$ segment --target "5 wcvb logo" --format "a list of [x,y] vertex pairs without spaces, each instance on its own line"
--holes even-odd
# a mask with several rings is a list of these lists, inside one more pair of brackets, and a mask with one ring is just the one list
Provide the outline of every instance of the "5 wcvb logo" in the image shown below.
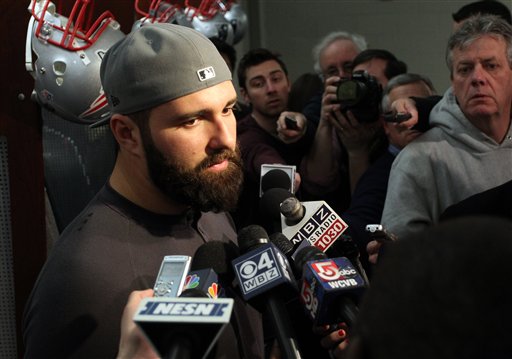
[[322,281],[326,282],[338,280],[345,279],[345,276],[352,276],[357,274],[356,270],[350,267],[346,268],[341,268],[336,264],[334,260],[317,261],[311,264],[312,268],[318,275]]

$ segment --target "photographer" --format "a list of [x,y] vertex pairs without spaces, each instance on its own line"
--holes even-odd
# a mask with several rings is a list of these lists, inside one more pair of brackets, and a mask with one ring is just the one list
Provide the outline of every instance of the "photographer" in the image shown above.
[[[353,61],[354,69],[352,78],[332,76],[325,80],[325,90],[322,98],[321,117],[313,145],[307,157],[303,162],[303,189],[313,196],[330,198],[342,196],[349,197],[353,191],[357,182],[374,158],[378,157],[386,148],[386,139],[378,119],[382,87],[392,77],[406,71],[406,65],[386,50],[370,49],[362,51]],[[330,204],[337,210],[343,210],[347,207],[338,206],[329,199]],[[333,200],[348,204],[349,202],[346,198],[342,200],[338,199]],[[343,174],[348,172],[348,178],[344,178]],[[355,88],[360,89],[352,94]]]

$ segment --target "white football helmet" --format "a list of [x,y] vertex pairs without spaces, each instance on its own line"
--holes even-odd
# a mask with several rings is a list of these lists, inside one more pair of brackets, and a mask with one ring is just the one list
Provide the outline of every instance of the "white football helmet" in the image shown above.
[[[65,119],[84,124],[92,124],[102,119],[109,117],[108,104],[101,86],[100,75],[100,66],[104,53],[114,44],[126,35],[120,30],[120,26],[109,11],[103,13],[90,27],[86,28],[85,20],[87,7],[91,0],[77,0],[68,18],[56,13],[55,5],[48,0],[32,0],[28,8],[32,15],[29,21],[26,44],[26,68],[35,79],[35,86],[32,96],[39,104],[53,111]],[[36,55],[37,59],[33,61],[32,52]]]
[[213,17],[209,18],[204,17],[201,15],[196,16],[192,18],[192,22],[193,28],[200,32],[209,38],[216,37],[228,44],[233,45],[235,36],[231,23],[225,18],[223,13],[217,12]]
[[248,25],[248,21],[247,16],[239,4],[233,3],[229,9],[225,12],[224,16],[231,25],[234,33],[234,37],[233,44],[236,44],[241,41],[245,34],[247,30]]
[[193,28],[210,38],[215,37],[231,45],[238,43],[244,37],[247,27],[247,17],[240,5],[234,3],[234,0],[205,0],[195,1],[193,6],[188,0],[183,1],[169,0],[152,0],[150,5],[148,11],[142,10],[139,5],[139,0],[135,0],[135,11],[143,17],[136,21],[133,28],[141,27],[146,23],[163,22],[176,24]]
[[189,18],[185,15],[181,6],[170,3],[164,0],[153,0],[150,5],[148,11],[144,11],[139,4],[139,0],[135,0],[135,11],[143,17],[136,21],[132,27],[132,30],[149,23],[168,23],[175,24],[192,28],[192,24]]

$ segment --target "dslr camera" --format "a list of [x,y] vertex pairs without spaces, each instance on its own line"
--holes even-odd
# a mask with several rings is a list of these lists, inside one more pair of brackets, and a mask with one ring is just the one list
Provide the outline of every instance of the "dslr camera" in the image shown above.
[[366,71],[361,70],[353,72],[351,78],[342,78],[339,83],[336,91],[337,101],[341,106],[342,112],[351,111],[359,122],[364,123],[376,121],[379,117],[380,109],[380,105],[382,97],[382,87],[374,76],[369,75]]

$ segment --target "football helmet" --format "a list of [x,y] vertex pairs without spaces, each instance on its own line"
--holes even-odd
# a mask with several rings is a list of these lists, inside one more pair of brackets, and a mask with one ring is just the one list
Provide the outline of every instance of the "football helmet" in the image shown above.
[[226,20],[230,23],[233,29],[234,35],[233,44],[236,44],[241,41],[245,34],[247,30],[248,25],[248,21],[247,16],[239,4],[233,3],[229,9],[225,12],[224,16]]
[[161,0],[152,0],[152,1],[147,12],[142,9],[139,5],[139,0],[135,0],[135,9],[138,14],[142,15],[142,18],[136,21],[133,25],[132,30],[141,26],[147,23],[168,23],[175,24],[192,28],[192,23],[183,11],[183,9],[180,5],[174,4]]
[[[76,0],[71,12],[69,18],[57,13],[54,4],[48,0],[31,0],[28,10],[32,15],[29,21],[26,43],[26,68],[31,74],[35,80],[34,90],[31,97],[40,104],[67,120],[84,124],[92,124],[110,116],[107,101],[102,89],[100,78],[100,67],[103,56],[110,46],[121,39],[126,35],[120,30],[120,26],[109,11],[103,13],[88,29],[85,23],[87,7],[92,0]],[[36,55],[37,59],[33,61],[32,52]]]
[[209,38],[216,37],[228,44],[233,45],[235,36],[231,23],[225,18],[223,13],[217,11],[214,16],[210,18],[205,17],[201,15],[195,16],[192,19],[192,24],[193,28],[200,32],[204,35]]
[[139,5],[139,0],[135,0],[135,11],[144,17],[136,21],[133,28],[140,27],[146,23],[163,22],[176,24],[193,28],[210,38],[215,37],[231,45],[238,43],[244,37],[247,26],[247,18],[240,5],[233,2],[235,0],[205,0],[195,1],[193,6],[189,0],[176,1],[170,0],[152,0],[148,11],[142,10]]

